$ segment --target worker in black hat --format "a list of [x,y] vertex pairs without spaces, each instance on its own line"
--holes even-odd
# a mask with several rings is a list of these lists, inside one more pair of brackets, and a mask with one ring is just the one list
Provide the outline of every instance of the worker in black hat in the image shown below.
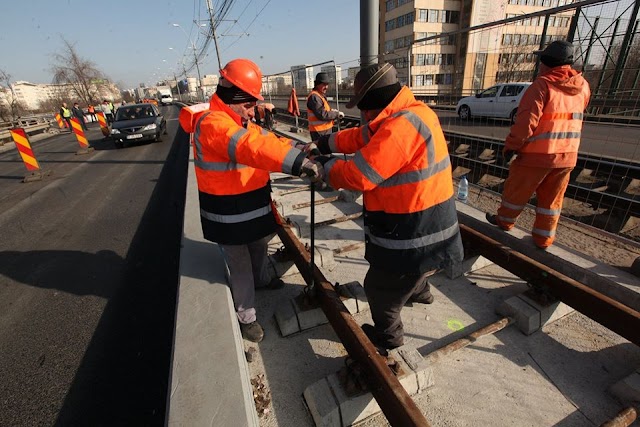
[[434,301],[427,278],[438,269],[457,266],[464,258],[455,205],[451,166],[447,145],[437,115],[423,102],[416,100],[411,90],[398,82],[395,68],[389,63],[367,66],[356,75],[354,83],[355,95],[346,108],[360,108],[367,123],[357,128],[346,129],[320,138],[316,143],[321,153],[356,153],[350,160],[321,156],[314,159],[324,164],[326,182],[334,189],[344,188],[363,192],[364,224],[366,250],[365,257],[371,265],[363,282],[374,324],[361,327],[373,343],[384,351],[402,345],[404,335],[400,312],[407,301],[430,304]]
[[487,213],[486,217],[489,222],[507,231],[513,228],[518,217],[535,191],[537,200],[536,217],[532,231],[533,241],[538,248],[545,249],[553,244],[562,207],[564,195],[569,182],[571,172],[576,165],[581,136],[583,114],[590,100],[590,86],[579,71],[573,70],[574,52],[572,44],[566,41],[558,40],[551,43],[543,50],[533,52],[540,57],[540,73],[522,96],[514,123],[506,139],[504,148],[505,158],[510,158],[513,152],[518,156],[510,165],[508,177],[504,185],[501,205],[496,214]]
[[314,83],[314,88],[307,97],[307,108],[310,136],[312,141],[317,139],[322,135],[328,135],[333,131],[334,120],[344,117],[344,113],[330,107],[326,97],[326,93],[330,82],[328,73],[321,72],[316,75]]

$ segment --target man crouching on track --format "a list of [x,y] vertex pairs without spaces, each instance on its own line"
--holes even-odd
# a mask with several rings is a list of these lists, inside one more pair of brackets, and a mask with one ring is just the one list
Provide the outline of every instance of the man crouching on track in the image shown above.
[[269,171],[276,171],[298,176],[302,174],[320,179],[322,175],[322,166],[305,158],[305,153],[296,148],[291,140],[280,138],[251,122],[256,102],[264,98],[260,95],[262,74],[257,65],[246,59],[236,59],[231,61],[220,71],[221,79],[207,109],[196,106],[183,108],[180,114],[180,124],[186,132],[193,132],[194,162],[199,192],[200,212],[204,238],[219,244],[223,251],[230,275],[229,280],[235,308],[244,339],[258,343],[263,339],[264,331],[256,319],[255,300],[255,287],[266,287],[275,289],[283,286],[283,282],[276,278],[266,285],[264,275],[267,258],[267,244],[275,233],[277,224],[271,205]]
[[[402,345],[404,332],[400,312],[407,301],[430,304],[433,300],[427,279],[435,270],[460,263],[463,259],[463,250],[455,206],[450,159],[445,139],[436,114],[422,102],[416,100],[409,88],[400,86],[395,68],[387,62],[366,67],[356,74],[354,85],[355,96],[347,105],[347,109],[357,105],[367,121],[366,125],[320,137],[316,144],[321,153],[356,153],[352,160],[345,160],[322,156],[315,159],[324,164],[324,180],[332,187],[363,191],[366,258],[371,265],[364,280],[364,287],[371,310],[374,326],[364,324],[362,328],[376,346],[385,349],[392,349]],[[304,149],[310,152],[316,145],[310,144]]]

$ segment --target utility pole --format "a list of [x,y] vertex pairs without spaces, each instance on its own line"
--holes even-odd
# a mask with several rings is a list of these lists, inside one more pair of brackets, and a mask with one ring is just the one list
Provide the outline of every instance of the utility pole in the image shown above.
[[214,13],[213,9],[212,0],[207,0],[207,5],[209,13],[211,25],[212,34],[213,34],[214,45],[216,50],[216,54],[219,67],[220,71],[222,68],[219,51],[216,34],[215,30],[215,26]]

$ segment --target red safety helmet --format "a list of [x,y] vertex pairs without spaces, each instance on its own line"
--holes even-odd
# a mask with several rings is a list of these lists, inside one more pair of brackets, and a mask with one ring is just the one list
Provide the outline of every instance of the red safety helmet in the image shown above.
[[259,100],[264,100],[260,93],[262,85],[262,74],[258,66],[253,62],[247,59],[239,58],[241,59],[235,59],[226,64],[224,68],[220,72],[221,76],[238,88]]

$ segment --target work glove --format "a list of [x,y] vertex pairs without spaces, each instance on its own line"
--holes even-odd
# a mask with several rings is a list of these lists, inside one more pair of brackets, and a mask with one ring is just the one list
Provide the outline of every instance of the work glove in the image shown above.
[[324,169],[324,165],[330,160],[334,158],[334,156],[330,155],[322,155],[315,157],[313,160],[316,162],[321,164]]
[[340,119],[344,117],[345,115],[344,113],[336,109],[333,109],[330,111],[338,113],[338,118]]
[[321,153],[316,144],[312,142],[308,143],[297,142],[294,147],[302,151],[306,154],[308,158],[312,159],[317,156],[321,155]]
[[304,159],[303,163],[301,167],[301,172],[300,177],[304,178],[308,178],[312,183],[321,182],[324,176],[324,170],[321,163],[318,163],[312,160]]

